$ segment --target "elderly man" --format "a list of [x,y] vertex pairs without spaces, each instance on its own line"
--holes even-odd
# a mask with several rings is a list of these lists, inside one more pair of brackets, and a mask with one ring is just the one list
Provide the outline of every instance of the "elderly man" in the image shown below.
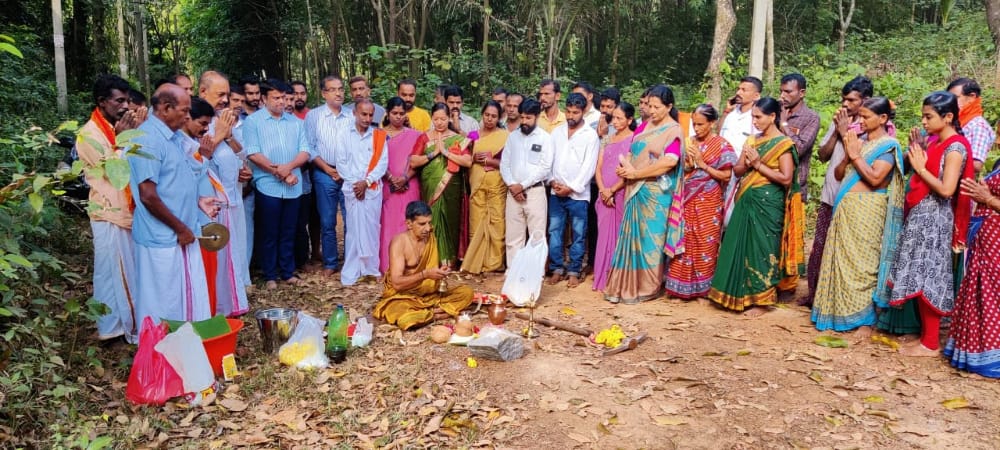
[[89,169],[101,166],[104,162],[121,158],[120,151],[116,146],[116,137],[119,132],[136,126],[146,119],[145,107],[135,113],[129,110],[129,83],[116,75],[103,75],[97,78],[93,88],[93,96],[96,106],[89,121],[80,129],[75,149],[86,168],[86,180],[90,187],[88,214],[90,218],[94,248],[94,298],[108,307],[109,311],[97,320],[98,338],[104,340],[124,336],[127,342],[136,344],[138,334],[133,303],[135,284],[134,249],[131,235],[133,206],[130,189],[119,189],[113,186],[105,172],[98,173]]
[[439,290],[440,280],[449,274],[449,269],[439,265],[436,241],[431,230],[431,209],[425,202],[415,201],[408,204],[405,211],[407,230],[393,238],[389,246],[390,264],[384,280],[384,289],[381,300],[375,306],[373,312],[374,317],[396,325],[404,331],[430,323],[436,318],[455,317],[472,302],[473,290],[467,286],[455,286],[443,293]]
[[267,289],[275,289],[279,278],[290,284],[296,284],[301,281],[295,274],[295,238],[299,215],[300,197],[302,193],[301,168],[310,158],[311,152],[306,139],[303,122],[285,111],[284,92],[288,86],[277,80],[275,84],[265,83],[260,84],[264,107],[248,117],[243,127],[244,147],[253,165],[253,177],[255,188],[256,232],[258,236],[257,257],[260,267],[264,274]]
[[336,167],[337,137],[355,123],[352,113],[343,106],[345,92],[343,80],[339,76],[330,75],[321,80],[322,94],[325,104],[312,109],[306,117],[305,124],[307,140],[314,156],[312,177],[320,223],[320,238],[322,250],[323,276],[330,276],[339,270],[343,261],[338,252],[337,231],[337,216],[338,210],[346,225],[345,200],[342,190],[343,180]]
[[159,87],[150,100],[155,112],[138,128],[144,134],[135,139],[149,157],[128,158],[131,171],[130,187],[136,207],[133,222],[133,238],[135,243],[136,285],[136,321],[140,322],[146,317],[151,317],[155,323],[162,319],[197,321],[210,318],[210,306],[206,278],[196,233],[200,234],[200,209],[210,217],[215,217],[219,208],[209,190],[204,197],[199,192],[205,169],[193,163],[182,146],[185,138],[179,130],[189,119],[191,99],[182,87],[168,83]]
[[225,303],[220,305],[220,311],[227,315],[241,314],[246,312],[245,288],[251,285],[249,270],[249,255],[246,243],[248,234],[242,194],[242,184],[251,180],[253,174],[244,164],[245,155],[242,147],[235,135],[239,116],[236,110],[229,108],[229,81],[223,74],[213,71],[205,71],[199,79],[199,96],[211,106],[215,113],[207,130],[212,154],[210,164],[223,188],[227,200],[225,216],[230,233],[230,244],[221,251],[218,274],[220,285],[231,285],[230,275],[234,278],[237,288],[233,289],[234,296],[224,299]]
[[344,194],[346,210],[345,263],[341,274],[341,283],[345,286],[353,285],[361,278],[370,278],[373,282],[379,275],[379,241],[382,205],[382,179],[388,167],[388,152],[387,135],[384,130],[373,127],[374,105],[370,100],[362,99],[356,103],[354,111],[355,123],[338,134],[336,159],[338,171],[343,178],[342,190]]

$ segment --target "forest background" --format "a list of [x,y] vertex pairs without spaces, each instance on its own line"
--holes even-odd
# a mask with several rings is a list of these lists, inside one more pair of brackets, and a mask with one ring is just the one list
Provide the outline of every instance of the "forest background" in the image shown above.
[[[614,84],[631,103],[647,85],[664,82],[675,88],[680,109],[730,96],[747,69],[753,6],[752,0],[539,0],[51,0],[9,0],[0,9],[0,295],[0,436],[92,448],[111,442],[91,433],[99,409],[87,404],[82,371],[127,370],[129,361],[102,362],[91,336],[92,318],[101,311],[89,296],[89,226],[79,207],[60,200],[64,180],[76,177],[82,169],[54,172],[66,150],[53,144],[86,120],[92,107],[90,88],[97,73],[120,73],[145,92],[157,80],[179,72],[196,75],[207,69],[221,70],[235,80],[248,74],[306,81],[311,105],[319,103],[317,80],[330,73],[368,76],[377,103],[394,95],[397,80],[414,77],[418,82],[418,104],[429,106],[435,85],[446,82],[464,87],[467,111],[476,112],[495,86],[533,95],[540,79],[586,80],[600,89]],[[766,95],[777,96],[777,81],[783,73],[801,72],[808,80],[807,104],[821,114],[823,133],[839,103],[840,87],[856,74],[872,77],[878,95],[888,96],[897,105],[897,124],[902,131],[918,124],[921,98],[959,76],[975,77],[983,86],[985,115],[994,124],[1000,116],[997,61],[1000,56],[1000,0],[774,0],[764,74]],[[68,109],[61,113],[56,105],[52,5],[59,5],[65,37]],[[826,165],[813,163],[810,189],[817,193]],[[120,167],[106,167],[109,175],[121,177]]]

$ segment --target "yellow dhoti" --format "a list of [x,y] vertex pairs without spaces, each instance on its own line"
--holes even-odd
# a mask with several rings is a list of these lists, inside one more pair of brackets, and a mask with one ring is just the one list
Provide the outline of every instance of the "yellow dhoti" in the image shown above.
[[[436,280],[424,279],[419,286],[405,291],[398,291],[394,286],[389,272],[385,275],[384,289],[381,300],[374,306],[373,317],[396,325],[404,331],[430,323],[433,319],[434,310],[437,306],[450,315],[456,316],[472,302],[473,290],[467,286],[457,286],[443,293],[438,292]],[[418,264],[413,272],[436,268],[438,260],[438,253],[435,238],[431,235]]]

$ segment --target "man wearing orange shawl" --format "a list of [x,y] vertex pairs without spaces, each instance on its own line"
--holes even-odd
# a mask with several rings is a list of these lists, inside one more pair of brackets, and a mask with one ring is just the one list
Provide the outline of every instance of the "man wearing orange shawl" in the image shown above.
[[957,78],[949,84],[946,90],[956,96],[960,110],[959,115],[959,121],[961,125],[963,134],[970,143],[975,173],[981,173],[987,156],[995,141],[996,135],[990,125],[983,117],[983,110],[981,98],[981,89],[977,82],[969,78]]
[[121,152],[116,146],[117,133],[138,126],[146,116],[146,108],[133,112],[129,111],[128,94],[131,88],[127,81],[115,75],[101,75],[95,82],[93,92],[96,105],[89,120],[80,130],[77,137],[76,150],[85,167],[86,180],[90,187],[88,213],[90,217],[94,247],[94,297],[110,310],[97,320],[98,336],[102,341],[123,335],[128,343],[137,343],[137,335],[132,284],[135,278],[132,239],[131,234],[133,205],[128,185],[115,187],[104,171],[91,170],[106,164],[120,164]]
[[448,268],[438,266],[438,250],[431,228],[431,209],[425,202],[415,201],[406,206],[407,231],[394,237],[389,248],[390,262],[389,269],[384,279],[384,289],[381,300],[375,306],[373,316],[407,330],[430,323],[437,317],[449,315],[453,317],[472,303],[473,291],[467,286],[457,286],[442,292],[440,282],[449,272]]
[[380,277],[379,264],[379,239],[382,208],[382,179],[388,167],[388,152],[385,131],[374,127],[372,123],[375,112],[374,104],[370,100],[361,99],[354,106],[355,123],[338,133],[337,139],[336,167],[343,179],[342,191],[345,199],[345,257],[340,282],[345,286],[352,286],[362,277],[374,278]]

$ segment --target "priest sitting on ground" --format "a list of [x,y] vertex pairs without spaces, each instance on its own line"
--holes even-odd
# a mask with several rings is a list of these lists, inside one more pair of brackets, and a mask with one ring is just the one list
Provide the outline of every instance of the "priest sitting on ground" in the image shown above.
[[383,295],[373,312],[374,317],[396,325],[403,330],[413,329],[449,315],[455,317],[472,302],[473,290],[467,286],[455,286],[443,292],[439,292],[440,281],[450,273],[449,269],[440,265],[436,242],[432,232],[430,207],[422,201],[413,201],[407,205],[405,213],[407,230],[392,239],[389,249],[389,267],[385,277]]

